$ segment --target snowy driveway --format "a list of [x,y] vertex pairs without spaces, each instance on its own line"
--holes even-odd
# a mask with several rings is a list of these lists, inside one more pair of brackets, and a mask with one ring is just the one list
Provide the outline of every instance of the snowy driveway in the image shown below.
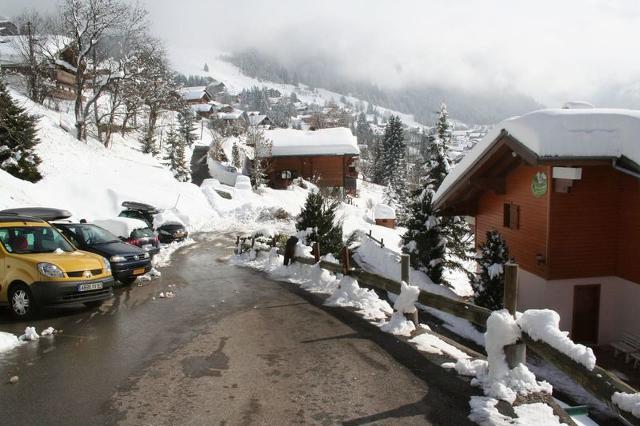
[[[34,325],[39,330],[51,326],[63,332],[53,337],[30,342],[0,356],[0,412],[6,424],[250,424],[427,424],[458,425],[467,424],[469,390],[445,370],[425,362],[416,351],[344,309],[320,307],[320,299],[301,292],[296,286],[270,281],[258,273],[229,265],[225,259],[232,251],[231,237],[201,235],[198,243],[179,250],[159,280],[120,289],[114,299],[99,310],[67,308],[53,310],[29,324],[12,322],[5,311],[0,314],[0,329],[20,335],[26,325]],[[159,298],[160,292],[176,292],[174,298]],[[8,384],[9,376],[19,376],[19,384]]]

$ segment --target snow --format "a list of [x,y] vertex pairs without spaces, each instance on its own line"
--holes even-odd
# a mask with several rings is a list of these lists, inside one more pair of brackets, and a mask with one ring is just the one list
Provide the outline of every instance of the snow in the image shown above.
[[395,209],[385,204],[377,204],[374,208],[374,219],[396,219]]
[[235,186],[236,190],[251,190],[252,188],[250,178],[247,176],[242,175],[238,175],[236,179]]
[[380,325],[380,329],[385,332],[390,333],[396,335],[406,336],[410,336],[411,334],[416,328],[413,322],[406,319],[402,312],[394,312],[389,320],[384,322]]
[[335,128],[319,129],[314,131],[308,130],[280,129],[268,130],[263,133],[265,137],[272,142],[272,157],[304,155],[359,155],[356,137],[352,135],[351,130],[343,127],[337,127]]
[[[154,268],[163,267],[170,265],[171,259],[172,254],[179,249],[196,243],[192,238],[188,238],[182,241],[174,241],[168,244],[161,245],[160,252],[153,258],[152,263]],[[149,273],[153,275],[153,269]],[[156,271],[157,275],[160,273]]]
[[9,333],[0,331],[0,353],[8,351],[12,349],[18,345],[20,341],[14,334]]
[[420,293],[420,289],[418,287],[409,285],[403,281],[401,284],[401,293],[397,298],[394,303],[394,309],[401,313],[411,313],[416,312],[415,304],[418,299]]
[[594,105],[586,101],[569,101],[565,103],[564,103],[562,107],[564,109],[595,109]]
[[487,269],[490,279],[493,279],[502,275],[504,271],[504,265],[499,263],[495,263],[491,265],[487,268]]
[[137,229],[148,228],[147,223],[139,219],[120,217],[116,217],[111,219],[100,219],[92,221],[92,223],[109,231],[115,235],[126,239],[130,238],[132,232]]
[[631,413],[635,418],[640,418],[640,393],[631,394],[627,393],[615,392],[611,398],[613,403],[614,403],[623,410]]
[[559,329],[560,316],[557,312],[546,309],[540,310],[528,310],[518,317],[517,323],[519,327],[531,337],[534,341],[543,341],[572,359],[578,363],[582,364],[589,370],[593,370],[596,364],[596,358],[592,349],[580,344],[574,343],[568,336],[568,332],[564,332]]
[[159,160],[138,150],[137,134],[122,138],[119,134],[114,136],[113,147],[109,149],[91,137],[85,143],[78,140],[62,128],[74,129],[72,109],[65,110],[65,104],[61,104],[62,112],[53,111],[32,102],[25,97],[10,89],[11,94],[15,101],[33,115],[39,117],[37,125],[40,142],[35,149],[42,160],[40,170],[44,177],[41,181],[35,184],[17,179],[5,172],[0,170],[0,209],[30,206],[60,207],[71,211],[75,220],[83,218],[90,220],[115,217],[122,211],[121,203],[129,199],[154,205],[161,209],[175,206],[176,210],[189,219],[187,225],[191,232],[215,227],[217,216],[203,192],[195,184],[178,182],[168,168],[161,164]]
[[153,227],[157,228],[164,224],[171,223],[176,223],[184,225],[184,217],[180,217],[180,214],[172,209],[167,209],[169,210],[164,210],[158,213],[153,216]]
[[23,335],[21,335],[19,339],[23,341],[34,341],[39,339],[39,336],[35,328],[36,327],[26,327],[25,331]]
[[542,425],[546,426],[563,425],[560,421],[559,417],[554,414],[552,408],[546,404],[540,403],[524,404],[513,407],[516,418],[511,418],[500,413],[496,407],[498,400],[486,397],[472,396],[470,402],[471,412],[469,416],[470,420],[482,426],[535,426]]
[[637,136],[640,132],[640,111],[635,110],[592,108],[573,108],[571,109],[549,109],[536,111],[520,116],[507,119],[497,125],[454,167],[438,189],[434,200],[436,204],[453,185],[462,179],[463,175],[481,159],[499,139],[500,132],[504,129],[517,140],[540,157],[591,157],[618,158],[625,156],[636,163],[640,163],[640,146],[637,142]]
[[373,290],[366,289],[358,287],[358,282],[352,277],[344,275],[340,280],[339,287],[324,303],[329,306],[354,307],[367,319],[386,319],[387,315],[394,312],[387,302],[379,299]]
[[183,100],[190,101],[198,100],[205,96],[206,92],[206,86],[197,86],[195,87],[185,87],[179,90]]
[[466,359],[470,358],[467,354],[436,336],[429,333],[423,333],[409,340],[412,343],[416,344],[417,348],[422,351],[440,355],[444,354],[456,360]]
[[52,327],[48,327],[41,332],[41,336],[50,336],[54,334],[56,330]]

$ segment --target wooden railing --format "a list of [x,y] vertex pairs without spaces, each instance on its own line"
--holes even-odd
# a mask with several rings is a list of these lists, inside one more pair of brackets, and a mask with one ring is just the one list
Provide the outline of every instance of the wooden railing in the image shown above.
[[[600,366],[596,366],[592,371],[543,341],[536,341],[523,331],[521,341],[530,350],[559,369],[596,398],[602,402],[616,415],[628,424],[640,426],[640,420],[628,412],[620,410],[612,401],[612,397],[615,392],[629,393],[634,394],[638,391]],[[318,264],[322,268],[331,272],[351,275],[364,285],[397,294],[401,293],[401,281],[409,282],[409,255],[401,255],[401,274],[400,281],[393,280],[365,270],[359,267],[352,267],[353,262],[349,248],[343,247],[341,264],[320,259],[320,249],[316,242],[313,247],[313,257],[301,257],[291,256],[294,262],[310,265]],[[421,290],[417,302],[421,304],[469,321],[484,328],[492,310],[459,300]],[[505,269],[505,306],[515,314],[515,303],[517,296],[517,264],[506,264]],[[240,241],[247,241],[249,237],[242,238],[238,237],[237,244],[241,246]],[[378,241],[369,234],[368,237],[379,243],[384,248],[382,239]],[[274,247],[276,239],[272,240]]]

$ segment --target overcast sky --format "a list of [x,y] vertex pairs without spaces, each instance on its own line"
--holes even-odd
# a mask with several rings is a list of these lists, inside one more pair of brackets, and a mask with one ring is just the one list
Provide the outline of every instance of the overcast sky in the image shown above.
[[[332,58],[340,72],[386,85],[400,85],[410,82],[426,82],[472,90],[508,89],[523,92],[548,105],[556,105],[567,99],[589,99],[596,92],[614,86],[635,86],[640,93],[640,0],[634,0],[382,0],[340,1],[274,0],[146,0],[145,4],[150,11],[155,30],[173,49],[185,46],[228,51],[245,47],[255,47],[278,55],[284,62],[305,55],[320,55]],[[27,5],[51,9],[56,0],[2,0],[0,14],[12,15]]]

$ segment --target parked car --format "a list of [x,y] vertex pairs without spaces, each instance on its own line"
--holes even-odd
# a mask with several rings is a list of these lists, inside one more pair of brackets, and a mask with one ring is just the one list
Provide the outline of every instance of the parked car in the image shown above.
[[117,217],[112,219],[96,220],[92,223],[109,231],[125,242],[141,248],[147,252],[152,257],[159,253],[160,247],[159,239],[152,229],[143,221],[138,219],[122,217]]
[[40,306],[83,303],[87,306],[98,306],[105,300],[112,297],[114,284],[109,261],[100,255],[78,250],[54,227],[46,221],[71,216],[67,211],[54,209],[31,209],[13,209],[0,211],[0,282],[0,303],[8,306],[13,316],[24,319],[32,316]]
[[[118,215],[121,217],[132,218],[145,221],[149,227],[154,228],[154,217],[162,212],[154,206],[148,204],[130,201],[126,201],[121,204],[125,209]],[[170,243],[174,241],[181,241],[187,238],[188,232],[182,223],[175,221],[167,221],[158,225],[155,229],[158,234],[160,242],[165,243]]]
[[152,267],[150,253],[137,246],[123,242],[114,234],[94,224],[82,223],[63,223],[57,222],[52,224],[70,241],[79,249],[101,255],[109,260],[113,277],[124,284],[131,284],[140,276],[150,271]]

